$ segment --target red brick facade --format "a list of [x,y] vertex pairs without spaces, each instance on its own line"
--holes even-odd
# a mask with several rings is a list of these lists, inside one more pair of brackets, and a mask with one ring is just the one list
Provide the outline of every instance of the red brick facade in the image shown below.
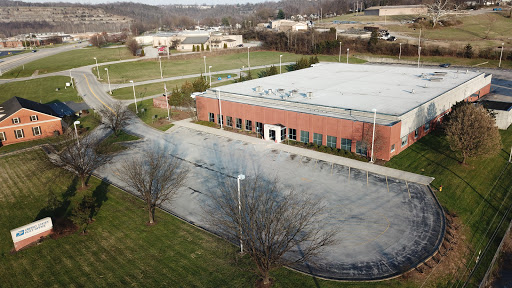
[[14,247],[16,251],[17,251],[25,247],[30,244],[35,242],[51,234],[52,234],[53,229],[51,229],[30,237],[26,239],[14,243]]
[[62,127],[61,120],[59,117],[48,115],[44,113],[34,111],[26,108],[22,108],[0,122],[0,146],[2,146],[17,143],[39,139],[55,135],[57,133],[62,134]]

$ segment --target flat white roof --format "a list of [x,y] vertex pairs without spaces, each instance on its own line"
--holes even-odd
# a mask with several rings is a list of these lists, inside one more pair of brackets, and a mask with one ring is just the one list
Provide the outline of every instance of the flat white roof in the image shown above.
[[443,68],[417,68],[387,65],[371,65],[328,63],[322,63],[310,68],[219,87],[213,89],[228,93],[272,99],[295,103],[300,103],[369,112],[377,108],[377,113],[390,115],[399,116],[484,73],[464,70],[454,70]]

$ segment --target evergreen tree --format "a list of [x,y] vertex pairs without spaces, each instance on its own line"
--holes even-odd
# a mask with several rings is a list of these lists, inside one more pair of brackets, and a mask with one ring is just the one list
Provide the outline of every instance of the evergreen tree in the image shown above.
[[279,19],[285,19],[285,15],[283,10],[281,9],[279,9],[278,13],[276,18]]

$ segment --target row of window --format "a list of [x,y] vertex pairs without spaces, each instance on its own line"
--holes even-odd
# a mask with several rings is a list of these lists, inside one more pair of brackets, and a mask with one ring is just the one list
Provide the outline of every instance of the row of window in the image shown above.
[[[23,129],[18,129],[14,130],[14,136],[16,139],[20,139],[25,137],[25,133]],[[32,132],[33,136],[38,136],[42,134],[40,125],[35,127],[32,127]],[[0,132],[0,141],[7,141],[7,137],[5,132]]]
[[[17,118],[12,118],[12,122],[13,124],[17,124],[21,123],[21,121],[19,117],[15,117]],[[38,116],[36,115],[31,115],[30,117],[30,121],[36,121],[38,120]]]
[[[407,145],[408,143],[408,135],[401,137],[401,147],[403,147]],[[430,127],[430,121],[424,124],[424,132],[425,132],[429,131]],[[419,129],[421,128],[417,128],[414,132],[414,138],[417,138],[419,135]],[[395,151],[395,147],[394,143],[391,147],[391,152],[393,152]]]

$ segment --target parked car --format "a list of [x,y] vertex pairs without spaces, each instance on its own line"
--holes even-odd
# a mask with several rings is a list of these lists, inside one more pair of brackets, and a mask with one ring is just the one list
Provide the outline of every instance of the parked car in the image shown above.
[[447,68],[451,66],[451,64],[449,63],[443,63],[445,64],[441,64],[438,66],[445,68]]
[[394,36],[389,36],[391,37],[387,38],[387,41],[395,41],[398,39]]
[[37,50],[33,50],[30,52],[34,53],[38,51]]
[[238,47],[244,47],[243,44],[239,44],[239,45],[236,46]]

